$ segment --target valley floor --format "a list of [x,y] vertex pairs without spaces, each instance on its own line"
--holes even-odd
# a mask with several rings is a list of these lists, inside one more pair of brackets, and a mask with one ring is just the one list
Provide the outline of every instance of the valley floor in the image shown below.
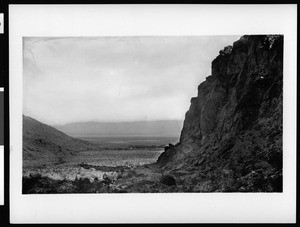
[[152,163],[156,161],[158,157],[163,151],[161,148],[153,148],[145,147],[139,150],[131,149],[106,149],[99,151],[85,151],[81,152],[77,155],[70,158],[66,161],[47,163],[41,160],[31,161],[23,160],[23,194],[74,193],[101,193],[124,192],[156,192],[161,190],[168,191],[168,186],[159,182],[162,174]]
[[[104,147],[98,151],[83,151],[65,159],[58,159],[53,162],[47,162],[47,160],[23,160],[23,183],[22,194],[48,194],[81,193],[155,193],[178,192],[267,192],[282,191],[282,187],[280,183],[280,172],[259,172],[260,169],[251,172],[245,176],[235,179],[230,171],[221,167],[216,171],[203,164],[204,168],[200,168],[196,165],[189,165],[189,168],[168,168],[168,170],[164,170],[155,163],[163,151],[163,146],[128,146],[120,145],[113,147]],[[270,178],[272,182],[265,180]]]
[[[152,193],[175,192],[204,192],[206,188],[195,188],[195,181],[189,181],[186,179],[192,179],[191,173],[181,171],[169,173],[163,172],[153,164],[146,164],[139,166],[132,167],[128,166],[95,166],[87,164],[81,164],[77,166],[70,166],[65,169],[65,172],[70,172],[67,174],[61,174],[61,166],[57,166],[56,170],[53,169],[56,167],[31,172],[29,171],[23,177],[23,194],[39,194],[72,193]],[[71,172],[76,173],[74,178]]]
[[111,149],[99,151],[84,151],[64,162],[48,163],[42,163],[40,160],[35,162],[23,160],[23,194],[44,194],[67,193],[146,193],[169,192],[186,192],[205,191],[205,188],[196,188],[195,182],[192,180],[193,176],[188,172],[180,171],[164,172],[155,165],[157,158],[164,151],[160,148],[149,149],[147,146],[145,149],[135,150],[128,149],[124,150],[117,149],[115,150]]

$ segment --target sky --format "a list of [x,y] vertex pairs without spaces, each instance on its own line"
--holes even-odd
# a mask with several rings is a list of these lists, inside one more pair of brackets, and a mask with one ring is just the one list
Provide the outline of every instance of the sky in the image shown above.
[[168,120],[184,120],[185,113],[189,108],[191,98],[197,96],[197,86],[211,74],[211,62],[225,46],[231,45],[241,37],[239,36],[133,36],[131,37],[23,37],[23,113],[38,120],[51,125],[90,121],[109,122]]

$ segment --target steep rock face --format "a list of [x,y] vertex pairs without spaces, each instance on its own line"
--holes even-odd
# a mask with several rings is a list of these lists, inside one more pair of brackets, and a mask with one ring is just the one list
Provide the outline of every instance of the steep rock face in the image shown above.
[[[277,35],[244,36],[231,46],[225,47],[220,54],[212,63],[212,75],[207,77],[205,81],[198,86],[198,97],[192,98],[190,108],[186,114],[183,128],[181,133],[180,142],[174,146],[168,146],[157,161],[157,165],[166,170],[170,171],[183,170],[188,171],[195,177],[194,184],[200,191],[282,191],[282,94],[283,72],[283,36]],[[202,185],[206,185],[204,190]]]

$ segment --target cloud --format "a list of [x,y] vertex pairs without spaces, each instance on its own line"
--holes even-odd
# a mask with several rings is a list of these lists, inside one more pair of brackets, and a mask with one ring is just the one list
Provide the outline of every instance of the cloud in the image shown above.
[[27,37],[23,38],[23,48],[24,114],[34,117],[48,124],[60,124],[78,121],[111,121],[173,119],[183,119],[189,105],[189,99],[197,94],[197,87],[210,73],[211,62],[218,54],[219,50],[237,40],[239,36],[213,36],[209,37],[193,36],[174,36],[170,37],[148,36],[146,37],[66,37],[44,38]]

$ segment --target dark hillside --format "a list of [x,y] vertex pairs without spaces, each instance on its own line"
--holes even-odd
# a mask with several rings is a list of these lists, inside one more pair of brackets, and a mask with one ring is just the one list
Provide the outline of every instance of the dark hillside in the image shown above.
[[44,159],[49,161],[53,159],[64,159],[71,155],[77,154],[75,152],[86,150],[98,148],[97,146],[85,141],[79,140],[71,137],[63,133],[52,127],[42,123],[32,118],[23,115],[23,160],[40,160]]

